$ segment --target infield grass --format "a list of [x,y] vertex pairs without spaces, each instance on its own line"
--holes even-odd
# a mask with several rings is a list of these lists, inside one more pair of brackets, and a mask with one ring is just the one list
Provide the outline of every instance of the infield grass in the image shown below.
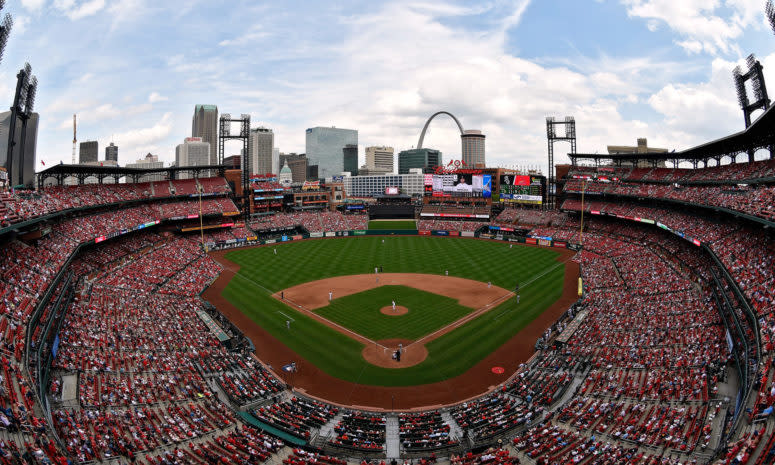
[[[223,291],[223,295],[258,324],[300,355],[330,375],[356,383],[386,386],[407,386],[437,382],[461,374],[506,342],[557,300],[562,294],[565,265],[556,261],[558,251],[515,245],[511,250],[508,243],[471,239],[406,236],[380,237],[362,237],[291,242],[277,245],[278,255],[273,254],[273,246],[230,251],[225,257],[241,266],[240,270]],[[370,273],[380,264],[386,272],[402,272],[442,274],[448,269],[450,275],[486,282],[512,290],[516,282],[520,282],[520,305],[513,297],[485,314],[427,344],[428,358],[414,367],[398,369],[380,368],[365,361],[361,354],[362,344],[296,311],[270,296],[274,292],[302,283],[334,276]],[[287,314],[294,319],[290,331],[286,329]],[[379,339],[402,337],[381,332]]]
[[[397,338],[415,340],[455,321],[473,311],[474,309],[459,305],[455,299],[404,286],[389,285],[335,299],[327,306],[314,310],[318,314],[374,341]],[[398,316],[386,315],[380,312],[381,307],[390,306],[395,298],[396,303],[409,309],[407,314]]]
[[416,221],[412,220],[370,220],[368,223],[368,229],[373,230],[416,230],[417,228]]

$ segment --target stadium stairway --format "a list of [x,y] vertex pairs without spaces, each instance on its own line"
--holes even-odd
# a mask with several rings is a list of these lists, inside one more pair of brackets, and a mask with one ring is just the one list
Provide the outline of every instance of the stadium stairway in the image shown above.
[[386,447],[386,453],[388,460],[393,458],[398,459],[400,455],[400,447],[399,424],[397,415],[393,414],[386,415],[385,433]]
[[461,439],[464,437],[464,433],[458,424],[454,419],[449,411],[445,411],[441,413],[441,415],[443,421],[450,426],[450,435],[449,435],[451,439]]
[[339,413],[332,418],[327,423],[320,427],[318,437],[325,441],[327,441],[332,434],[335,426],[340,422],[344,415],[344,411],[340,411]]

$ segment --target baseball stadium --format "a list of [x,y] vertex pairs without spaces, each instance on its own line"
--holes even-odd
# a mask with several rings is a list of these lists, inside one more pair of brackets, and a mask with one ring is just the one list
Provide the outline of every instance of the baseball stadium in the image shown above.
[[[416,151],[434,117],[451,118],[461,130],[461,159],[371,181],[365,196],[351,174],[293,181],[288,165],[269,173],[250,172],[250,115],[220,114],[221,129],[219,143],[236,139],[244,148],[236,159],[201,165],[146,168],[64,162],[35,171],[23,147],[38,85],[29,65],[19,71],[11,118],[7,158],[0,171],[0,464],[205,464],[338,465],[633,464],[775,464],[775,148],[775,111],[770,106],[760,62],[751,54],[747,70],[735,69],[734,77],[747,127],[680,151],[635,150],[612,153],[577,153],[575,117],[545,118],[549,170],[488,167],[468,155],[484,138],[480,131],[465,130],[454,114],[441,110],[426,120]],[[556,144],[571,143],[566,162],[554,163]],[[0,25],[0,38],[7,37],[10,23]]]

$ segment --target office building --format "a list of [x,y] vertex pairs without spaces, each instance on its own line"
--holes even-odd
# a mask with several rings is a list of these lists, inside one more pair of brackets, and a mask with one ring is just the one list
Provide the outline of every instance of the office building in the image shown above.
[[402,174],[373,175],[363,176],[345,176],[343,179],[344,189],[348,197],[372,197],[378,195],[384,195],[386,187],[398,187],[401,193],[407,195],[423,195],[424,191],[424,175],[418,169],[417,172]]
[[462,154],[462,160],[465,167],[470,168],[485,168],[485,135],[478,130],[466,130],[461,134]]
[[85,164],[98,161],[98,141],[87,141],[85,142],[81,142],[79,146],[79,164]]
[[[637,138],[637,146],[626,146],[608,145],[607,150],[609,154],[614,155],[646,154],[652,153],[657,154],[663,154],[668,152],[668,149],[662,148],[649,147],[646,138]],[[639,168],[651,167],[650,162],[641,159],[636,166]],[[664,167],[666,163],[662,160],[658,162],[657,167]],[[611,158],[615,160],[616,156]]]
[[[24,157],[21,156],[21,137],[22,127],[21,120],[16,121],[15,135],[16,144],[13,149],[12,160],[13,179],[17,182],[19,181],[24,185],[32,186],[35,179],[35,165],[37,137],[37,132],[39,120],[39,113],[33,113],[27,123],[26,137],[24,143]],[[8,171],[8,161],[7,157],[11,116],[11,112],[8,111],[0,113],[0,167],[4,167]],[[12,173],[8,172],[9,178]]]
[[387,173],[393,173],[394,169],[394,147],[376,146],[365,147],[365,166],[371,174],[380,172]]
[[273,152],[274,144],[274,135],[272,130],[264,127],[261,127],[250,130],[249,141],[248,148],[249,148],[251,164],[251,174],[261,175],[271,173],[276,174]]
[[347,144],[343,149],[343,171],[349,172],[354,176],[358,174],[358,146],[353,144]]
[[413,149],[401,151],[398,157],[398,174],[408,174],[410,169],[415,168],[419,168],[426,172],[430,171],[441,164],[441,159],[442,155],[439,150],[427,148]]
[[[211,145],[199,137],[184,138],[184,142],[176,147],[176,159],[175,163],[177,167],[202,166],[209,165],[211,160],[210,153]],[[180,179],[187,179],[193,176],[188,173],[180,173]]]
[[[126,168],[144,169],[160,169],[164,167],[164,163],[158,160],[158,156],[148,153],[144,158],[139,159],[134,163],[130,163],[125,165]],[[160,173],[155,173],[144,175],[138,178],[138,182],[147,182],[164,180],[166,176],[166,172],[158,172]]]
[[205,105],[199,104],[195,106],[195,111],[192,120],[192,137],[200,137],[202,141],[209,144],[209,160],[207,164],[218,165],[218,109],[216,105]]
[[105,146],[105,160],[108,161],[113,161],[117,162],[118,160],[118,146],[114,145],[114,143],[110,142],[109,146]]
[[310,165],[318,165],[318,178],[324,178],[339,175],[344,171],[344,154],[343,149],[348,145],[358,145],[358,134],[357,130],[337,128],[333,127],[314,127],[306,130],[306,154]]
[[279,157],[280,153],[279,148],[275,147],[273,147],[272,152],[272,173],[276,173],[279,172],[280,168]]

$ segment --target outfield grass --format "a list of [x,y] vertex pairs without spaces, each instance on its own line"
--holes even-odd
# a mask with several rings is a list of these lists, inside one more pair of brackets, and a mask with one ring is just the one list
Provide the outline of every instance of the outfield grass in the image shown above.
[[[228,300],[289,347],[330,375],[352,382],[385,386],[406,386],[436,382],[461,374],[500,346],[534,319],[561,296],[565,266],[556,262],[557,252],[551,249],[517,246],[510,250],[508,243],[472,239],[407,236],[385,237],[363,237],[292,242],[277,245],[278,254],[274,256],[272,247],[233,250],[226,257],[242,267],[222,293]],[[521,301],[518,306],[513,298],[483,315],[428,344],[429,356],[424,362],[409,368],[391,369],[377,367],[365,361],[361,356],[362,344],[294,310],[269,295],[274,292],[294,285],[327,277],[368,273],[381,264],[386,272],[405,272],[441,274],[447,269],[451,275],[487,282],[509,289],[518,281],[521,287]],[[286,317],[280,312],[293,316],[294,322],[290,331],[285,328]]]
[[386,230],[390,229],[399,230],[417,230],[416,221],[412,220],[370,220],[368,223],[368,229],[375,230]]
[[[459,305],[455,299],[404,286],[381,286],[381,287],[335,299],[328,305],[316,310],[318,314],[372,340],[380,340],[397,338],[415,340],[455,321],[473,311],[474,309]],[[395,298],[397,305],[408,307],[409,313],[399,316],[386,315],[380,312],[381,307],[389,306]]]

